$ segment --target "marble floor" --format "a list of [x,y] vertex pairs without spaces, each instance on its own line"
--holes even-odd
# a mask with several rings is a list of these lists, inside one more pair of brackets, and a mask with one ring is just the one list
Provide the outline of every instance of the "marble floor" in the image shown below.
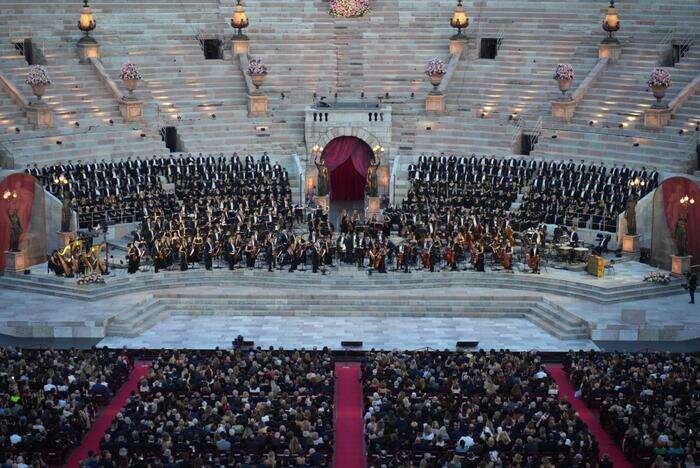
[[239,335],[254,341],[256,346],[295,348],[327,347],[338,350],[342,340],[364,341],[364,349],[416,349],[429,347],[435,349],[454,348],[457,341],[479,341],[480,349],[507,348],[513,350],[565,351],[569,349],[598,349],[590,340],[570,341],[561,341],[524,319],[454,318],[320,317],[210,317],[173,316],[135,338],[108,337],[101,341],[98,346],[141,348],[181,348],[208,349],[216,347],[230,347],[233,339]]

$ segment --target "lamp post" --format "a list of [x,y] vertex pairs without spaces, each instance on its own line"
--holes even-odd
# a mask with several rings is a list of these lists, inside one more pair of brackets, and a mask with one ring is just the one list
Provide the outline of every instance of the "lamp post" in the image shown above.
[[237,30],[237,33],[232,36],[232,47],[234,60],[237,55],[244,55],[249,53],[249,44],[247,36],[243,33],[243,29],[247,28],[249,24],[249,21],[243,7],[241,0],[237,0],[233,15],[232,15],[230,23],[233,29]]
[[84,0],[83,7],[81,12],[78,26],[80,30],[84,32],[86,36],[89,36],[90,31],[94,30],[96,26],[96,21],[87,0]]
[[240,38],[247,38],[243,33],[243,29],[247,28],[249,24],[249,21],[243,7],[241,0],[237,0],[237,1],[233,15],[231,19],[231,25],[233,28],[238,30],[237,35]]
[[458,30],[456,34],[452,36],[451,40],[465,40],[466,36],[462,33],[462,29],[467,29],[469,22],[468,17],[464,9],[462,4],[462,0],[458,0],[458,2],[452,15],[450,22],[450,26]]
[[78,23],[78,27],[85,35],[78,41],[77,46],[79,51],[80,63],[88,63],[90,58],[100,58],[99,45],[95,39],[89,35],[96,27],[96,21],[88,2],[88,0],[84,0]]
[[608,32],[608,37],[601,41],[605,44],[619,44],[619,40],[615,37],[614,38],[614,33],[618,31],[620,27],[619,18],[615,7],[614,0],[610,0],[610,3],[603,21],[602,27],[604,31]]

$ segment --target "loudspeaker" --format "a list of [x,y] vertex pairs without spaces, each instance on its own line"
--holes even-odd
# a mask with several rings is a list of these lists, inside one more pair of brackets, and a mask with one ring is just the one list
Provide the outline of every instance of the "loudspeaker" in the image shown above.
[[341,346],[344,347],[361,347],[363,346],[363,342],[361,341],[341,341]]
[[456,346],[456,348],[474,348],[478,346],[479,342],[477,341],[457,341]]

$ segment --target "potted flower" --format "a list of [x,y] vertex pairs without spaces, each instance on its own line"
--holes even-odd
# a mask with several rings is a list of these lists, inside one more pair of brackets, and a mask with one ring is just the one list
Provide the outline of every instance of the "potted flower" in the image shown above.
[[429,77],[430,81],[434,88],[434,92],[437,92],[439,86],[446,72],[446,64],[442,59],[438,58],[433,58],[427,62],[425,69],[425,74]]
[[125,63],[121,66],[120,73],[120,77],[123,81],[126,88],[129,92],[129,97],[131,97],[138,84],[142,77],[136,65],[132,63]]
[[260,87],[263,81],[264,77],[268,72],[267,67],[262,58],[258,57],[251,60],[247,68],[247,73],[251,78],[253,84],[256,88],[256,91]]
[[40,101],[44,93],[46,88],[51,82],[47,69],[41,65],[30,65],[28,73],[25,82],[32,87],[33,93],[37,98]]
[[574,70],[571,64],[565,63],[560,63],[555,70],[553,78],[557,83],[559,88],[562,93],[564,100],[566,97],[566,93],[571,87],[573,80],[575,76]]
[[330,0],[330,14],[334,16],[350,18],[351,17],[358,17],[363,16],[369,12],[369,0]]
[[647,83],[657,101],[652,107],[659,108],[665,107],[661,103],[662,100],[671,84],[670,74],[661,68],[654,68],[649,77]]

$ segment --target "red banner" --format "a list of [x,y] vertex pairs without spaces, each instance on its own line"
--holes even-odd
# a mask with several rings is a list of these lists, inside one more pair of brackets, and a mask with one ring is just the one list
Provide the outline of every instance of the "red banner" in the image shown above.
[[700,189],[696,183],[689,179],[682,177],[673,177],[663,182],[662,185],[664,208],[664,213],[669,231],[673,236],[680,213],[683,209],[680,203],[680,199],[687,195],[695,200],[695,203],[688,208],[688,224],[687,231],[689,255],[693,255],[692,264],[700,264]]

